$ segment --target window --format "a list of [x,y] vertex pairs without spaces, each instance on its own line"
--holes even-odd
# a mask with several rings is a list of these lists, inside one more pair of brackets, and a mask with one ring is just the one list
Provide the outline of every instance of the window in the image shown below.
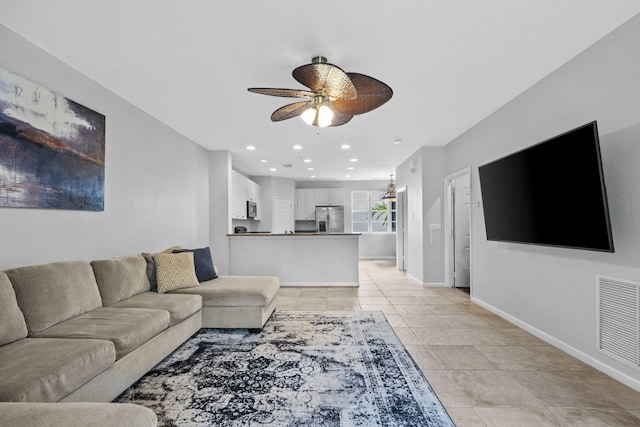
[[352,191],[351,196],[352,218],[352,232],[357,233],[387,233],[396,231],[396,202],[388,202],[378,199],[384,193],[381,191]]

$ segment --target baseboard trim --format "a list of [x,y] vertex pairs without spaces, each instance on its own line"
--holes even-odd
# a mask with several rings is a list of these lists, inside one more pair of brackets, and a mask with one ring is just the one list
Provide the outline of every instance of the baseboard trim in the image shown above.
[[471,301],[483,307],[513,324],[521,328],[553,346],[567,353],[599,371],[611,377],[633,389],[640,392],[640,381],[633,378],[624,373],[563,342],[552,336],[487,303],[471,295]]
[[396,259],[396,256],[359,256],[359,259],[362,260],[368,260],[385,259],[383,260],[390,259]]
[[434,288],[449,287],[443,282],[424,282],[426,283],[422,283],[423,288]]
[[359,282],[280,282],[280,287],[359,287]]

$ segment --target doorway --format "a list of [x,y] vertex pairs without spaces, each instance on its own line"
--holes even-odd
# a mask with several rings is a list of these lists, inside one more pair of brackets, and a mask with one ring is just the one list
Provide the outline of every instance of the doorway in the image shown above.
[[457,288],[469,294],[471,293],[471,249],[472,245],[471,226],[471,179],[470,167],[444,178],[445,199],[445,282],[448,286]]
[[294,223],[292,211],[292,198],[274,198],[273,226],[271,232],[273,233],[282,234],[294,231]]

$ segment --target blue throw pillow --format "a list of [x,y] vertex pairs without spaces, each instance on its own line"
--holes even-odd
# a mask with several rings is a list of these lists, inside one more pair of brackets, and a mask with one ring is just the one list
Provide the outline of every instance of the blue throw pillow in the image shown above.
[[185,249],[173,250],[173,253],[190,252],[194,252],[195,273],[198,280],[200,282],[212,280],[218,277],[215,271],[211,253],[209,246],[204,248],[194,249]]

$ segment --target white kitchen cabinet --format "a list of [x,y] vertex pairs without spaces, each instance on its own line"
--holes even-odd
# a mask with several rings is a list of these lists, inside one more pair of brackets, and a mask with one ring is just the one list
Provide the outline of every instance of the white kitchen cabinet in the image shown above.
[[247,219],[247,201],[254,201],[258,206],[258,217],[254,218],[259,220],[260,208],[260,185],[238,173],[232,170],[231,187],[231,215],[232,219]]
[[248,180],[243,176],[232,170],[231,186],[232,190],[231,195],[231,215],[232,219],[246,219],[247,215],[246,206],[248,190]]
[[316,193],[315,189],[296,189],[296,205],[295,220],[315,220]]
[[248,181],[248,185],[247,200],[252,201],[256,203],[257,209],[255,220],[260,220],[261,204],[261,199],[260,184],[257,183],[251,180],[246,180]]
[[343,206],[345,202],[345,188],[335,188],[331,189],[296,189],[296,205],[295,220],[315,220],[315,210],[316,206]]
[[316,205],[327,206],[343,206],[345,203],[345,192],[344,188],[334,188],[330,189],[316,189]]
[[343,188],[337,188],[335,189],[331,189],[330,191],[331,199],[331,203],[329,204],[336,206],[344,206],[345,204],[345,189]]

